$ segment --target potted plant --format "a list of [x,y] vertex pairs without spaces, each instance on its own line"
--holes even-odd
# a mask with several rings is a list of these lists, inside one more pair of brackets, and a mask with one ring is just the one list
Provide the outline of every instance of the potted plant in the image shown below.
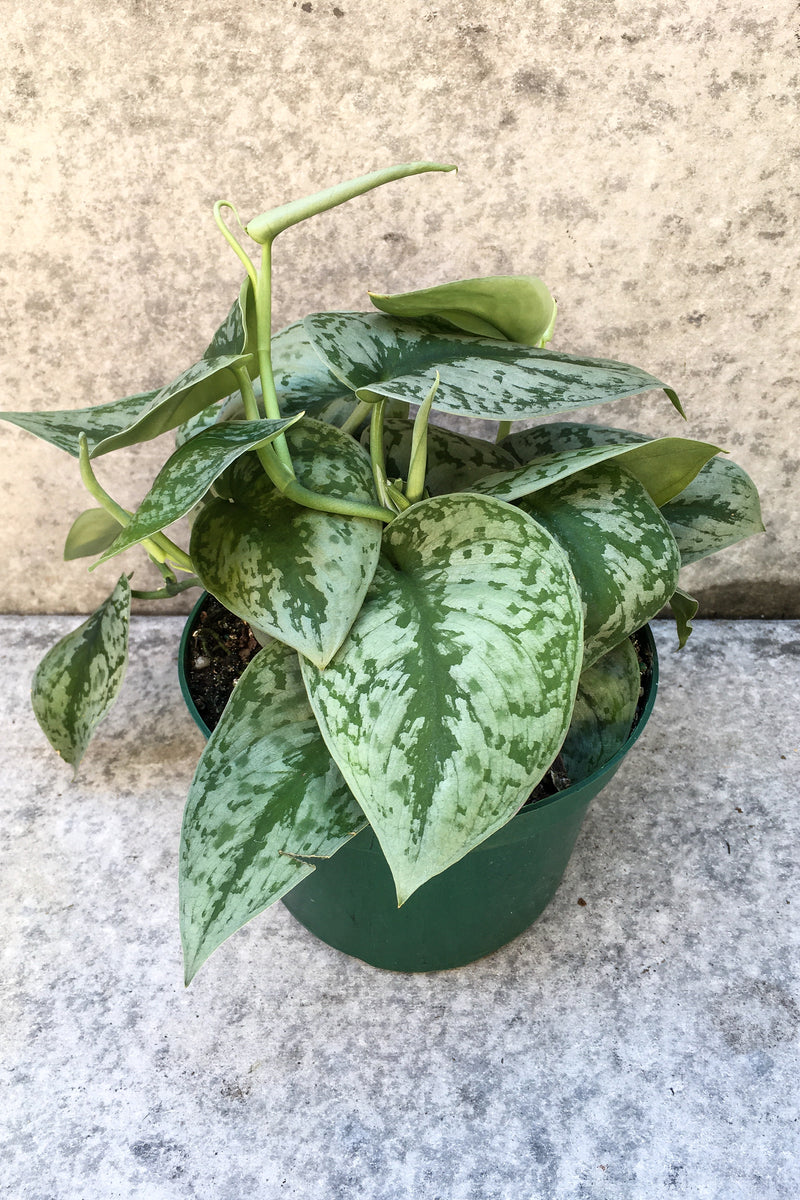
[[[75,456],[94,505],[78,517],[66,537],[65,559],[99,555],[99,563],[139,544],[164,576],[158,591],[134,591],[125,573],[97,612],[46,654],[32,680],[33,709],[52,746],[75,768],[119,689],[125,668],[131,595],[153,599],[200,587],[246,627],[259,648],[239,679],[200,760],[187,803],[181,846],[181,921],[188,981],[220,941],[279,898],[330,941],[381,965],[413,969],[455,965],[492,949],[532,920],[556,888],[590,797],[610,776],[648,714],[655,694],[651,642],[630,640],[669,601],[684,643],[697,604],[678,587],[679,567],[762,529],[756,489],[743,471],[708,443],[562,420],[567,412],[662,388],[680,414],[676,392],[638,367],[549,350],[557,306],[543,282],[530,276],[473,279],[397,295],[372,295],[374,312],[319,312],[271,334],[271,246],[282,230],[392,180],[449,167],[415,162],[371,174],[258,215],[244,230],[261,252],[257,266],[224,220],[233,205],[217,203],[214,218],[245,269],[241,292],[199,362],[161,389],[88,409],[1,415]],[[176,444],[135,513],[121,507],[94,475],[96,458],[176,430]],[[432,412],[499,422],[495,442],[428,422]],[[164,531],[187,513],[192,521],[188,548],[179,547]],[[479,925],[482,937],[469,946],[463,932]]]

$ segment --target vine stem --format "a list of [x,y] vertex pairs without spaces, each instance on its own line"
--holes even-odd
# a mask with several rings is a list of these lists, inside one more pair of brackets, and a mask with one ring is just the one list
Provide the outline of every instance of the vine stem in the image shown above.
[[[106,492],[93,472],[90,461],[86,434],[82,432],[79,436],[79,463],[82,482],[92,497],[124,528],[128,526],[132,519],[132,514],[118,503]],[[169,560],[180,569],[193,573],[194,567],[191,558],[162,532],[158,532],[140,542],[143,548],[157,563],[165,563]]]
[[341,427],[342,432],[352,434],[366,417],[371,413],[372,406],[364,401],[359,401],[356,407]]
[[[269,239],[262,245],[261,265],[258,274],[255,292],[258,359],[263,401],[266,417],[280,420],[281,414],[274,379],[271,356],[271,252],[273,239]],[[273,443],[275,454],[287,470],[294,476],[294,469],[285,436],[281,434]]]
[[[300,484],[294,474],[287,469],[273,449],[275,442],[254,449],[267,475],[276,488],[286,497],[307,508],[319,511],[348,516],[356,516],[388,522],[395,516],[393,509],[316,493]],[[240,366],[233,369],[240,387],[246,418],[250,420],[258,420],[260,415],[251,382],[245,368]]]

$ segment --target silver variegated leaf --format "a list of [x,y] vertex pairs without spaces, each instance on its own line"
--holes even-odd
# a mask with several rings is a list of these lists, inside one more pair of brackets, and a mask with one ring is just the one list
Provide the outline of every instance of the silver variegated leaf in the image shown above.
[[183,821],[180,858],[180,911],[187,984],[214,949],[230,935],[277,900],[314,869],[294,855],[329,857],[366,822],[331,758],[309,706],[295,652],[275,641],[259,652],[241,676],[201,758],[188,797]]
[[117,434],[100,441],[91,451],[91,456],[96,457],[117,449],[150,440],[184,423],[203,409],[230,394],[238,385],[232,368],[239,366],[251,368],[254,360],[250,354],[239,354],[203,359],[185,370],[171,383],[157,392],[150,404],[135,423]]
[[0,419],[12,423],[77,458],[79,453],[78,438],[81,431],[86,433],[90,453],[100,444],[116,436],[135,425],[151,408],[159,391],[151,391],[130,396],[104,405],[68,410],[55,410],[35,412],[0,412]]
[[764,530],[758,494],[754,483],[742,468],[729,459],[714,459],[703,468],[689,486],[662,508],[662,514],[669,523],[679,548],[683,565],[691,563]]
[[297,416],[288,419],[232,422],[212,426],[200,432],[177,448],[162,468],[128,526],[123,529],[99,561],[104,562],[171,524],[187,513],[205,494],[217,477],[244,453],[270,442],[301,418]]
[[[207,407],[176,428],[174,432],[175,446],[179,448],[197,434],[217,423],[221,418],[222,410],[228,400],[222,400]],[[239,396],[239,392],[233,394]]]
[[234,356],[245,353],[254,353],[257,346],[256,312],[253,291],[249,278],[245,278],[241,286],[239,295],[232,305],[226,318],[215,333],[203,356],[206,360],[212,360],[222,356]]
[[678,409],[680,404],[674,391],[642,369],[608,360],[582,358],[464,334],[436,332],[426,325],[368,313],[333,312],[312,314],[303,320],[307,334],[333,374],[355,391],[358,398],[372,403],[382,397],[417,404],[424,402],[437,370],[441,376],[433,407],[441,411],[480,418],[515,420],[603,403],[662,387]]
[[91,508],[81,513],[73,523],[66,538],[63,556],[65,561],[69,561],[98,554],[105,550],[115,539],[122,528],[116,519],[101,508]]
[[551,532],[567,554],[584,602],[585,667],[590,665],[657,614],[675,590],[681,560],[669,527],[641,483],[611,459],[519,501],[520,506]]
[[286,416],[303,410],[310,416],[340,425],[355,408],[356,402],[352,391],[328,370],[309,338],[301,321],[297,321],[277,333],[272,339],[271,355],[274,378],[281,411]]
[[560,753],[572,783],[581,781],[611,759],[623,746],[629,735],[639,699],[641,676],[637,653],[630,640],[626,639],[581,673],[571,724]]
[[488,475],[477,484],[475,490],[511,501],[533,493],[594,464],[613,458],[620,459],[627,470],[641,481],[656,504],[661,506],[684,489],[711,458],[720,452],[718,447],[701,441],[668,437],[652,439],[630,431],[562,422],[521,431],[503,439],[502,448],[515,455],[524,465],[508,471]]
[[[212,499],[198,515],[191,532],[190,555],[203,585],[234,613],[302,653],[320,666],[325,665],[344,639],[357,614],[377,564],[381,538],[381,522],[314,511],[286,499],[271,483],[253,456],[244,457],[228,471],[221,482],[226,498]],[[332,426],[305,418],[302,423],[286,431],[298,481],[314,492],[375,504],[370,458],[353,438]]]
[[[427,464],[425,486],[432,496],[456,491],[479,490],[473,486],[486,475],[504,469],[514,469],[511,455],[490,442],[429,424],[427,430]],[[399,478],[406,479],[408,475],[414,422],[398,418],[387,418],[384,423],[384,448],[387,474],[390,479]],[[369,446],[369,429],[361,436],[365,444]]]
[[106,601],[77,629],[62,639],[46,654],[34,673],[31,692],[32,706],[38,722],[54,749],[76,769],[85,752],[94,730],[117,696],[126,669],[131,592],[127,576],[123,575]]
[[240,362],[252,369],[253,360],[250,356],[255,346],[254,315],[251,284],[246,279],[239,297],[199,363],[191,367],[165,388],[134,395],[103,405],[86,408],[28,413],[12,412],[0,413],[1,417],[78,458],[78,435],[86,433],[90,455],[94,457],[120,447],[140,443],[182,424],[205,408],[233,391],[238,386],[230,368]]
[[461,494],[426,499],[400,514],[384,532],[384,554],[362,610],[345,644],[323,672],[304,662],[301,666],[315,715],[332,754],[376,834],[393,873],[400,904],[429,878],[451,866],[511,818],[550,765],[567,731],[582,658],[581,599],[565,555],[551,536],[522,512],[492,498]]

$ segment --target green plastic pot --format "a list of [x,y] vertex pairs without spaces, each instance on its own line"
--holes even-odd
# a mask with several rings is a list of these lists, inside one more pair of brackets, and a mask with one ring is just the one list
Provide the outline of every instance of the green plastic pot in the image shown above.
[[[506,825],[452,867],[426,883],[398,910],[392,875],[374,833],[367,827],[328,859],[313,859],[316,870],[283,898],[283,903],[298,921],[327,944],[377,967],[411,973],[460,967],[496,951],[526,930],[550,903],[562,879],[590,803],[613,776],[645,726],[654,705],[658,679],[658,663],[653,636],[648,625],[639,633],[653,660],[643,677],[643,693],[634,727],[620,751],[595,773],[552,796],[524,808]],[[184,665],[188,637],[206,597],[201,597],[184,631],[178,662],[181,686],[189,711],[207,736],[209,731],[198,712],[187,687]]]

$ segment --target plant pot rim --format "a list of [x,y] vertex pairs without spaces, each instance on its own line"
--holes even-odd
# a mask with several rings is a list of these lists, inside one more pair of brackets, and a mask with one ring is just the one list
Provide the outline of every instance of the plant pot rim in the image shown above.
[[[516,815],[515,820],[538,813],[555,803],[567,802],[578,793],[600,781],[601,777],[609,779],[639,737],[648,721],[655,703],[659,678],[659,668],[657,650],[649,622],[636,632],[642,635],[652,655],[645,703],[637,715],[635,724],[624,743],[616,753],[589,775],[571,784],[566,788],[520,809]],[[211,732],[196,707],[188,685],[185,666],[189,640],[193,632],[194,623],[211,594],[204,591],[195,604],[186,620],[180,641],[178,655],[178,673],[181,691],[189,713],[204,736],[208,738]]]

